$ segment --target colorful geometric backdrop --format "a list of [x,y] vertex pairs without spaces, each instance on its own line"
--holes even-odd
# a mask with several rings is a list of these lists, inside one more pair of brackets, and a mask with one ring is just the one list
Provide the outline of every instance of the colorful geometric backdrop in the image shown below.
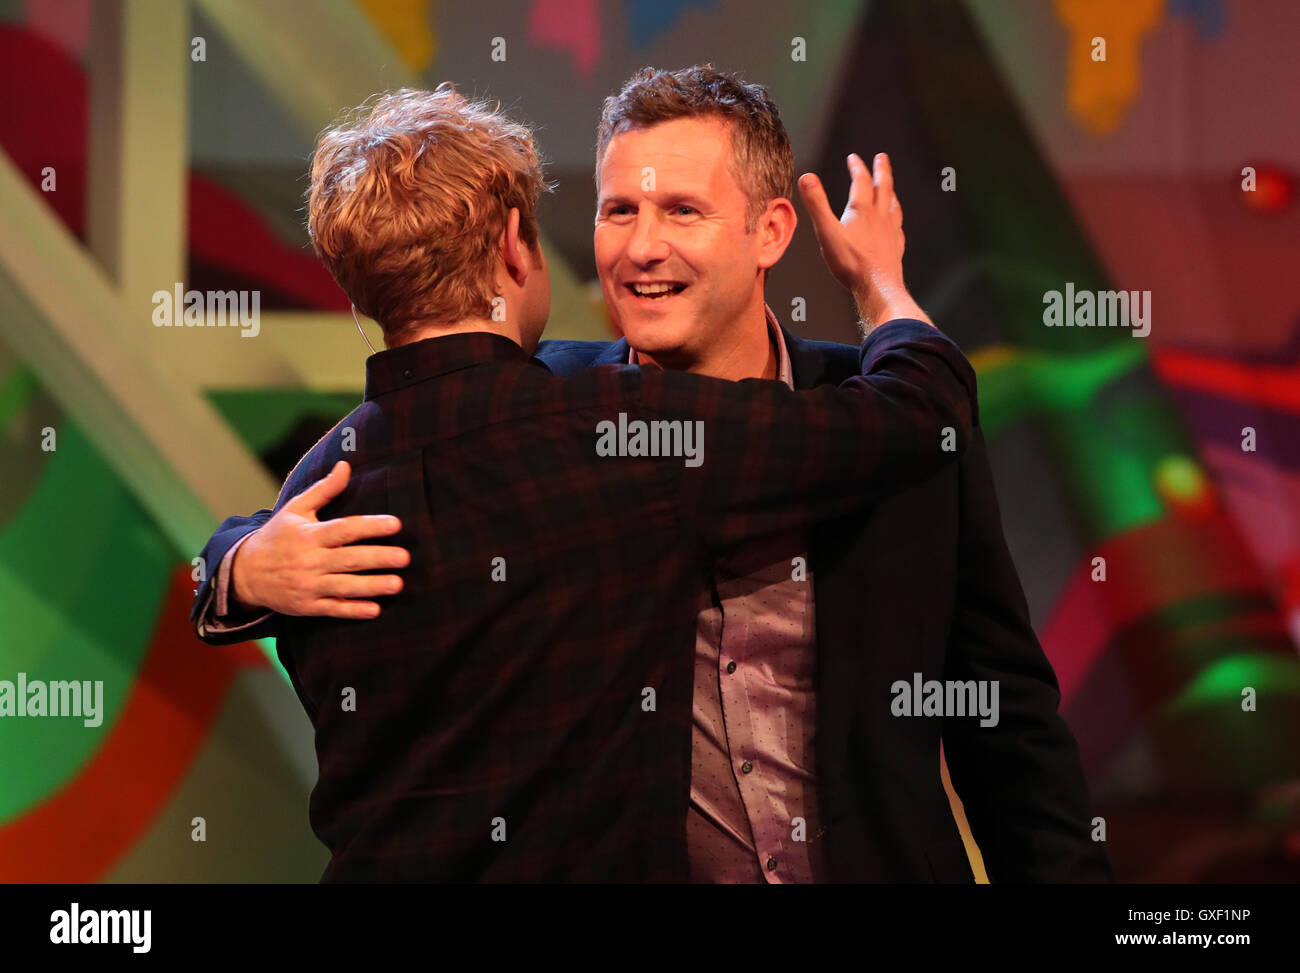
[[[1290,3],[1175,0],[838,0],[808,7],[738,0],[520,0],[495,6],[379,0],[284,4],[268,13],[243,0],[194,2],[187,33],[206,39],[206,60],[191,66],[184,203],[187,287],[256,289],[269,316],[265,343],[222,333],[200,347],[148,329],[150,366],[193,385],[273,483],[358,396],[365,352],[342,295],[307,247],[300,201],[316,116],[265,52],[293,67],[297,19],[318,40],[334,23],[362,23],[388,68],[429,87],[443,79],[495,98],[535,125],[558,191],[542,208],[542,224],[561,273],[549,336],[599,337],[609,331],[591,287],[592,138],[600,100],[643,63],[672,68],[704,60],[769,85],[790,130],[799,168],[821,172],[834,200],[845,196],[844,154],[890,151],[908,220],[908,285],[974,362],[1004,521],[1042,643],[1055,667],[1120,880],[1189,881],[1300,878],[1300,207],[1297,203],[1300,8]],[[194,555],[143,494],[107,423],[75,410],[58,370],[11,329],[0,333],[0,678],[104,680],[104,722],[0,720],[0,881],[315,881],[327,856],[307,828],[306,797],[316,775],[309,725],[263,645],[204,648],[188,626]],[[88,240],[93,5],[87,0],[0,0],[0,146],[35,198],[78,241]],[[806,222],[769,284],[769,302],[786,323],[812,337],[852,341],[852,316],[823,269]],[[1152,333],[1043,327],[1043,294],[1065,287],[1150,291]],[[15,248],[32,228],[12,225],[29,192],[6,182],[0,194]],[[319,67],[364,88],[370,77],[346,59]],[[22,281],[0,288],[0,313],[17,319]],[[243,361],[269,343],[278,358],[260,372]],[[1088,56],[1096,34],[1109,38],[1104,71]],[[806,299],[807,322],[789,321],[793,298]],[[506,38],[508,59],[490,60],[493,37]],[[206,819],[208,841],[190,840],[194,817]],[[1257,710],[1242,711],[1242,687],[1258,691]],[[57,171],[58,191],[40,190],[47,166]],[[57,450],[41,449],[42,430],[57,429]],[[791,59],[793,37],[805,39],[807,60]]]

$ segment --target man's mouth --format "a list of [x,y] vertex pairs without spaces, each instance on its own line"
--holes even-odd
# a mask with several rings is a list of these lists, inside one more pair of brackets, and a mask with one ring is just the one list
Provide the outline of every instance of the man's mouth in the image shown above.
[[665,301],[681,293],[688,286],[678,282],[665,281],[661,282],[632,282],[624,285],[631,294],[640,301],[649,302]]

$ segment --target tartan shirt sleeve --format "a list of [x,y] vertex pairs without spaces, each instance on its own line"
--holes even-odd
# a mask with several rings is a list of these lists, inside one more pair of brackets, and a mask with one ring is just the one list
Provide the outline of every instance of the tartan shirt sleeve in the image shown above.
[[678,373],[641,370],[638,399],[648,417],[693,422],[698,456],[688,461],[664,457],[659,463],[681,516],[692,519],[704,544],[715,552],[765,533],[807,526],[867,505],[932,475],[961,456],[978,421],[976,374],[956,344],[932,326],[912,319],[896,319],[874,329],[860,347],[860,374],[839,385],[797,392],[778,382],[755,379],[731,382]]

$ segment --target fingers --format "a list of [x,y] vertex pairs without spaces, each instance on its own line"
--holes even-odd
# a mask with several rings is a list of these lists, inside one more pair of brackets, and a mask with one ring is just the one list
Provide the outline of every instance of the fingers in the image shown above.
[[839,227],[839,221],[832,210],[824,188],[819,178],[811,173],[806,173],[798,181],[799,190],[812,219],[817,236],[823,240],[828,239],[827,235]]
[[350,477],[350,465],[344,461],[339,461],[327,475],[284,505],[299,514],[313,514],[339,495],[346,486]]
[[325,521],[313,529],[317,535],[315,539],[321,547],[340,547],[360,540],[396,534],[401,531],[401,522],[399,518],[389,515],[355,515]]
[[862,209],[872,204],[873,200],[872,174],[863,159],[856,153],[852,153],[848,157],[847,163],[851,178],[848,207],[856,209]]
[[874,163],[875,167],[873,176],[874,194],[874,201],[877,211],[883,214],[890,212],[890,205],[894,198],[894,182],[891,163],[887,154],[879,153],[875,156]]
[[814,174],[804,174],[798,183],[811,216],[824,259],[833,276],[857,296],[865,288],[883,286],[881,282],[896,282],[901,291],[902,210],[895,197],[892,169],[887,155],[880,153],[874,159],[874,173],[859,154],[853,153],[846,158],[851,178],[849,202],[841,218],[836,219],[821,183]]
[[302,615],[360,620],[376,618],[380,613],[380,606],[375,602],[332,599],[319,599],[306,605]]
[[404,586],[401,577],[394,575],[329,574],[319,578],[313,586],[314,592],[319,598],[330,600],[343,599],[360,599],[375,598],[394,595],[400,592]]
[[851,177],[849,208],[861,211],[870,205],[880,214],[890,214],[895,198],[894,181],[890,159],[886,153],[878,153],[873,160],[874,169],[869,169],[863,159],[855,152],[848,156],[847,164]]
[[329,573],[349,573],[361,571],[381,569],[399,569],[407,567],[410,562],[410,554],[405,548],[394,546],[345,546],[327,550],[322,557],[322,570]]

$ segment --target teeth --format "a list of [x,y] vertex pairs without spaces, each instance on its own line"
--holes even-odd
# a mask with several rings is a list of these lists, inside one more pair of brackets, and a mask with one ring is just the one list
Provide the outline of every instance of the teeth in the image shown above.
[[671,285],[664,283],[649,284],[633,283],[633,289],[639,295],[650,296],[667,294],[673,289]]

